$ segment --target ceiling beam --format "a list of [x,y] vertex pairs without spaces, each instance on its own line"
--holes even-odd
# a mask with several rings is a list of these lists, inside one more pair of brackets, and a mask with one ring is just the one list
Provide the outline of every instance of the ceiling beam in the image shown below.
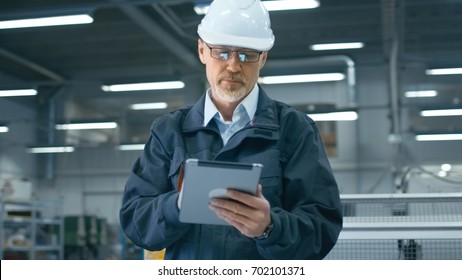
[[0,47],[0,56],[1,56],[11,61],[24,68],[48,78],[49,79],[56,82],[64,82],[66,79],[60,75],[38,64],[20,56]]
[[[169,33],[161,26],[151,18],[141,11],[138,7],[140,5],[154,5],[157,3],[161,3],[184,2],[184,0],[180,1],[156,0],[135,0],[131,1],[119,0],[113,0],[109,2],[97,2],[90,5],[77,5],[70,7],[41,10],[21,12],[9,11],[8,16],[9,18],[22,16],[22,17],[35,15],[36,16],[48,14],[60,13],[72,11],[80,11],[85,10],[89,12],[97,9],[104,8],[116,7],[129,17],[134,22],[144,30],[157,41],[162,44],[182,61],[193,68],[200,68],[201,66],[196,53],[187,48],[178,40]],[[7,55],[24,65],[28,65],[30,69],[34,69],[37,71],[42,72],[48,77],[55,81],[59,76],[52,73],[52,72],[32,63],[27,62],[23,59],[6,51],[3,55]],[[0,17],[2,17],[2,13],[0,11]]]
[[[156,22],[151,18],[141,11],[138,7],[134,6],[126,5],[122,5],[118,7],[118,8],[150,35],[152,37],[157,41],[163,45],[170,51],[174,54],[181,60],[188,65],[194,68],[200,68],[201,66],[196,53],[191,51],[183,45],[180,41],[175,38]],[[115,2],[121,2],[116,0]]]

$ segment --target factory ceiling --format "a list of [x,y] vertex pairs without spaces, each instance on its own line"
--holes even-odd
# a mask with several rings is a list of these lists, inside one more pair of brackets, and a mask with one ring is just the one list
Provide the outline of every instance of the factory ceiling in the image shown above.
[[[52,100],[59,100],[65,109],[58,109],[56,118],[81,119],[88,115],[93,118],[122,120],[134,130],[146,131],[153,118],[168,111],[192,102],[204,89],[199,87],[157,92],[106,94],[101,89],[101,84],[175,80],[200,82],[205,85],[203,67],[197,57],[197,38],[196,29],[203,16],[195,13],[194,4],[208,1],[114,0],[25,0],[19,1],[5,0],[0,2],[0,20],[86,13],[92,16],[94,20],[91,24],[18,29],[0,29],[0,89],[37,88],[38,96],[19,98],[11,96],[11,100],[39,110],[49,110]],[[344,56],[349,58],[358,66],[389,65],[396,58],[396,71],[400,72],[410,68],[422,69],[422,79],[417,79],[415,85],[403,83],[399,86],[417,87],[432,83],[438,84],[440,89],[448,93],[428,101],[419,101],[418,105],[440,107],[459,107],[461,81],[460,76],[432,80],[425,75],[424,69],[462,67],[462,0],[349,0],[320,0],[320,6],[315,9],[270,12],[272,27],[277,40],[269,55],[268,65],[287,65],[263,69],[262,75],[294,73],[301,71],[294,61],[304,61],[333,56]],[[358,49],[317,52],[310,49],[312,43],[364,42],[364,48]],[[151,112],[134,112],[128,110],[127,104],[162,101],[169,103],[168,109]],[[303,71],[307,73],[331,70],[334,66],[326,64],[312,65],[307,64]],[[125,136],[123,140],[134,141],[136,137]],[[403,100],[400,105],[414,105],[409,101]],[[461,125],[452,124],[452,129],[462,129]],[[8,116],[1,116],[0,121],[8,121]],[[193,89],[199,93],[192,94]]]

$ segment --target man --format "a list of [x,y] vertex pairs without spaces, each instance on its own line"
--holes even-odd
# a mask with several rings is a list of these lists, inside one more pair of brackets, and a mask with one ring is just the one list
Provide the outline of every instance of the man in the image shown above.
[[[137,245],[149,250],[159,250],[166,248],[165,259],[320,259],[326,256],[335,243],[342,226],[341,208],[338,190],[315,123],[302,112],[269,98],[257,83],[260,70],[264,65],[274,41],[268,13],[259,0],[215,0],[198,28],[198,52],[200,60],[206,67],[206,75],[211,87],[195,105],[175,111],[155,120],[151,128],[151,134],[141,157],[137,160],[127,181],[120,216],[121,224],[128,238]],[[209,206],[220,217],[226,220],[231,226],[204,225],[181,223],[179,217],[181,194],[177,187],[179,183],[182,164],[187,158],[250,163],[261,163],[264,167],[256,196],[230,190],[226,194],[232,200],[212,199]]]

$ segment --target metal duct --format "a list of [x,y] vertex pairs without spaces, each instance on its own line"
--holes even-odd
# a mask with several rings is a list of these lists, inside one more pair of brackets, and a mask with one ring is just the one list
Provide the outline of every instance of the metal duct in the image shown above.
[[338,64],[341,63],[345,64],[346,68],[347,84],[348,88],[347,93],[350,106],[356,106],[357,104],[356,81],[355,72],[356,74],[355,63],[350,57],[343,55],[334,55],[332,56],[328,56],[312,58],[293,59],[273,60],[268,60],[265,65],[265,69],[281,69],[293,67],[306,67]]

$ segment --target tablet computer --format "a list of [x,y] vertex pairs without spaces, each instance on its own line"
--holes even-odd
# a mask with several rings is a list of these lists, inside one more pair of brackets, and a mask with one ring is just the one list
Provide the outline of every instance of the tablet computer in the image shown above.
[[192,159],[188,159],[185,163],[181,205],[179,218],[181,222],[188,223],[223,225],[229,225],[227,222],[217,216],[209,207],[210,199],[214,197],[226,197],[226,191],[229,189],[234,189],[252,194],[256,194],[259,181],[263,165],[256,163],[241,163]]

